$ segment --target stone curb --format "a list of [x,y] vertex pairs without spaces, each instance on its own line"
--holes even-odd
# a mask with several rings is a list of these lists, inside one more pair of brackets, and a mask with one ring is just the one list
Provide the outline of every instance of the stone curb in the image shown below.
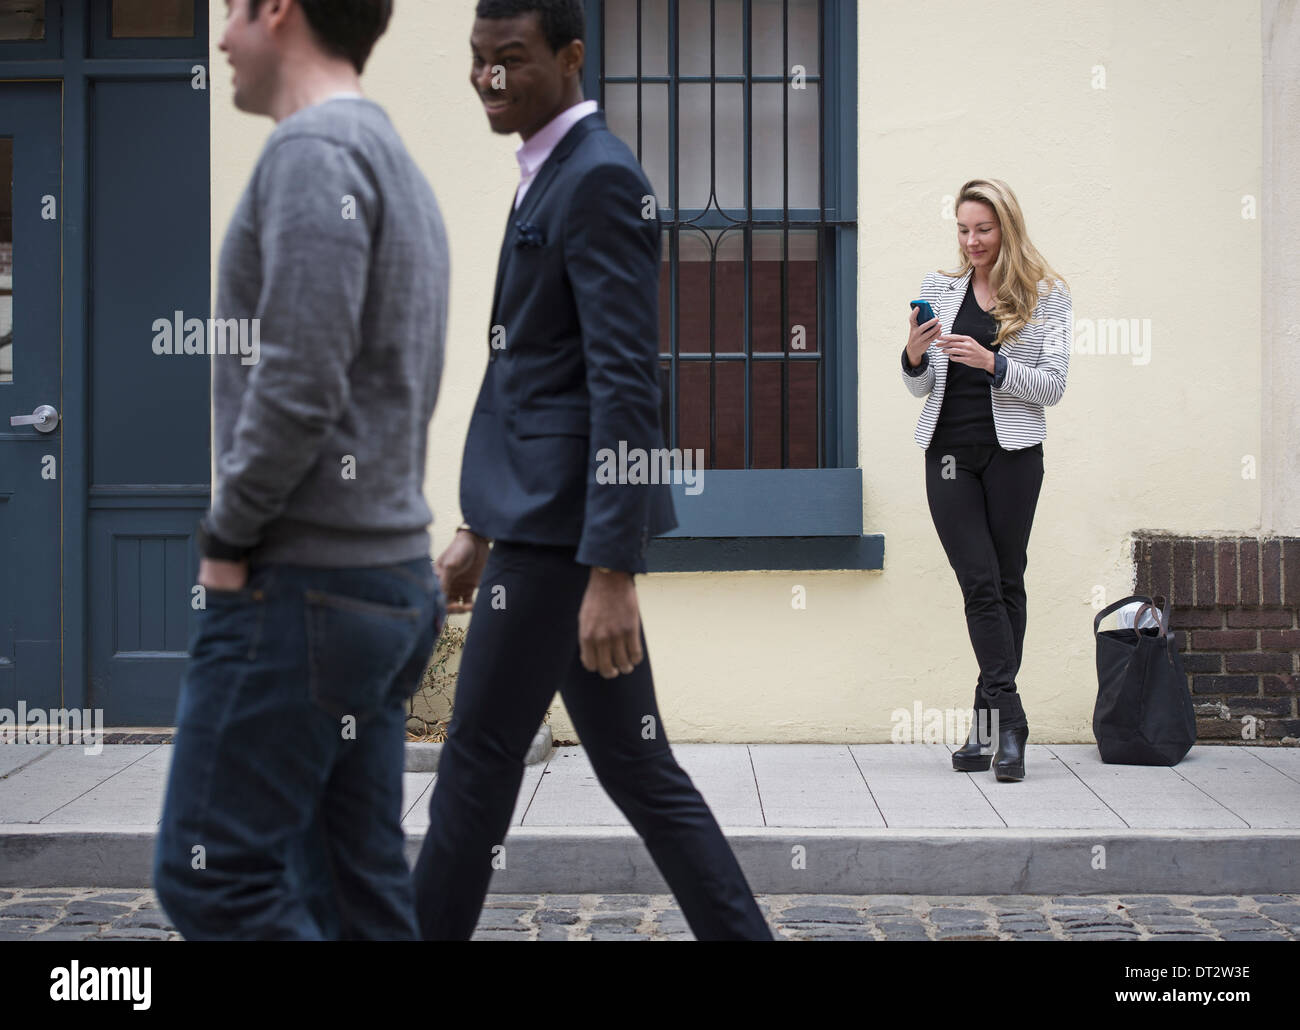
[[[753,891],[766,894],[892,894],[1005,895],[1170,894],[1215,895],[1300,892],[1300,830],[1219,831],[936,830],[742,828],[726,833]],[[506,868],[495,871],[491,890],[500,893],[664,893],[667,888],[644,846],[630,827],[512,828],[506,842]],[[85,828],[12,824],[0,825],[0,887],[54,887],[75,884],[143,889],[150,886],[155,826]],[[420,830],[407,836],[407,858],[413,863],[424,835]],[[1107,867],[1095,869],[1100,845]]]
[[[409,773],[436,773],[443,744],[439,742],[435,743],[407,742],[405,746],[405,771]],[[525,763],[531,765],[546,760],[553,750],[553,740],[550,726],[544,723],[535,736],[525,758]]]

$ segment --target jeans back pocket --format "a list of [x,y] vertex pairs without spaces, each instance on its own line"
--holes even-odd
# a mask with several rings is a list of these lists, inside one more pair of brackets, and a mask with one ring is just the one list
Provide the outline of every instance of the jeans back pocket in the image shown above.
[[395,678],[411,657],[427,615],[420,607],[403,607],[309,589],[304,594],[305,601],[310,691],[314,703],[336,718],[352,715],[360,722],[382,708],[388,698]]

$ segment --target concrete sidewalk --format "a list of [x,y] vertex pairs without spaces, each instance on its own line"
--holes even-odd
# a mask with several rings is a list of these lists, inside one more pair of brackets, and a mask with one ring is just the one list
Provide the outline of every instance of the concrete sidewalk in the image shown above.
[[[1028,745],[1026,781],[998,784],[991,773],[955,773],[944,745],[679,745],[673,750],[712,808],[757,893],[876,894],[1290,893],[1300,890],[1300,749],[1229,746],[1196,747],[1175,769],[1104,765],[1093,745]],[[122,744],[88,756],[80,746],[0,746],[0,886],[146,887],[171,746]],[[600,787],[582,748],[568,747],[527,768],[506,847],[506,866],[494,874],[493,891],[514,893],[660,893],[666,889],[641,842]],[[412,861],[427,823],[428,798],[436,773],[406,773],[404,821]]]

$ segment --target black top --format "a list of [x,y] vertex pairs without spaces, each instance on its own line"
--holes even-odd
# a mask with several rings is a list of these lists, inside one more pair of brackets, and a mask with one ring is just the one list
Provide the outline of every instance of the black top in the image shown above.
[[[952,446],[966,444],[999,445],[992,413],[990,378],[985,370],[949,360],[944,395],[935,430],[930,445]],[[960,308],[952,324],[952,334],[969,336],[996,354],[1001,346],[992,346],[998,327],[996,320],[980,306],[974,295],[972,274]]]

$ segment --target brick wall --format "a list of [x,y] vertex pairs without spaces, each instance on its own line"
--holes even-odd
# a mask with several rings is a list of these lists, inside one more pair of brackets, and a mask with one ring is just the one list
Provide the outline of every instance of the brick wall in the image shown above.
[[1135,594],[1163,594],[1170,599],[1172,628],[1176,634],[1197,715],[1198,739],[1271,744],[1300,744],[1300,555],[1300,537],[1203,538],[1141,533],[1134,535]]

